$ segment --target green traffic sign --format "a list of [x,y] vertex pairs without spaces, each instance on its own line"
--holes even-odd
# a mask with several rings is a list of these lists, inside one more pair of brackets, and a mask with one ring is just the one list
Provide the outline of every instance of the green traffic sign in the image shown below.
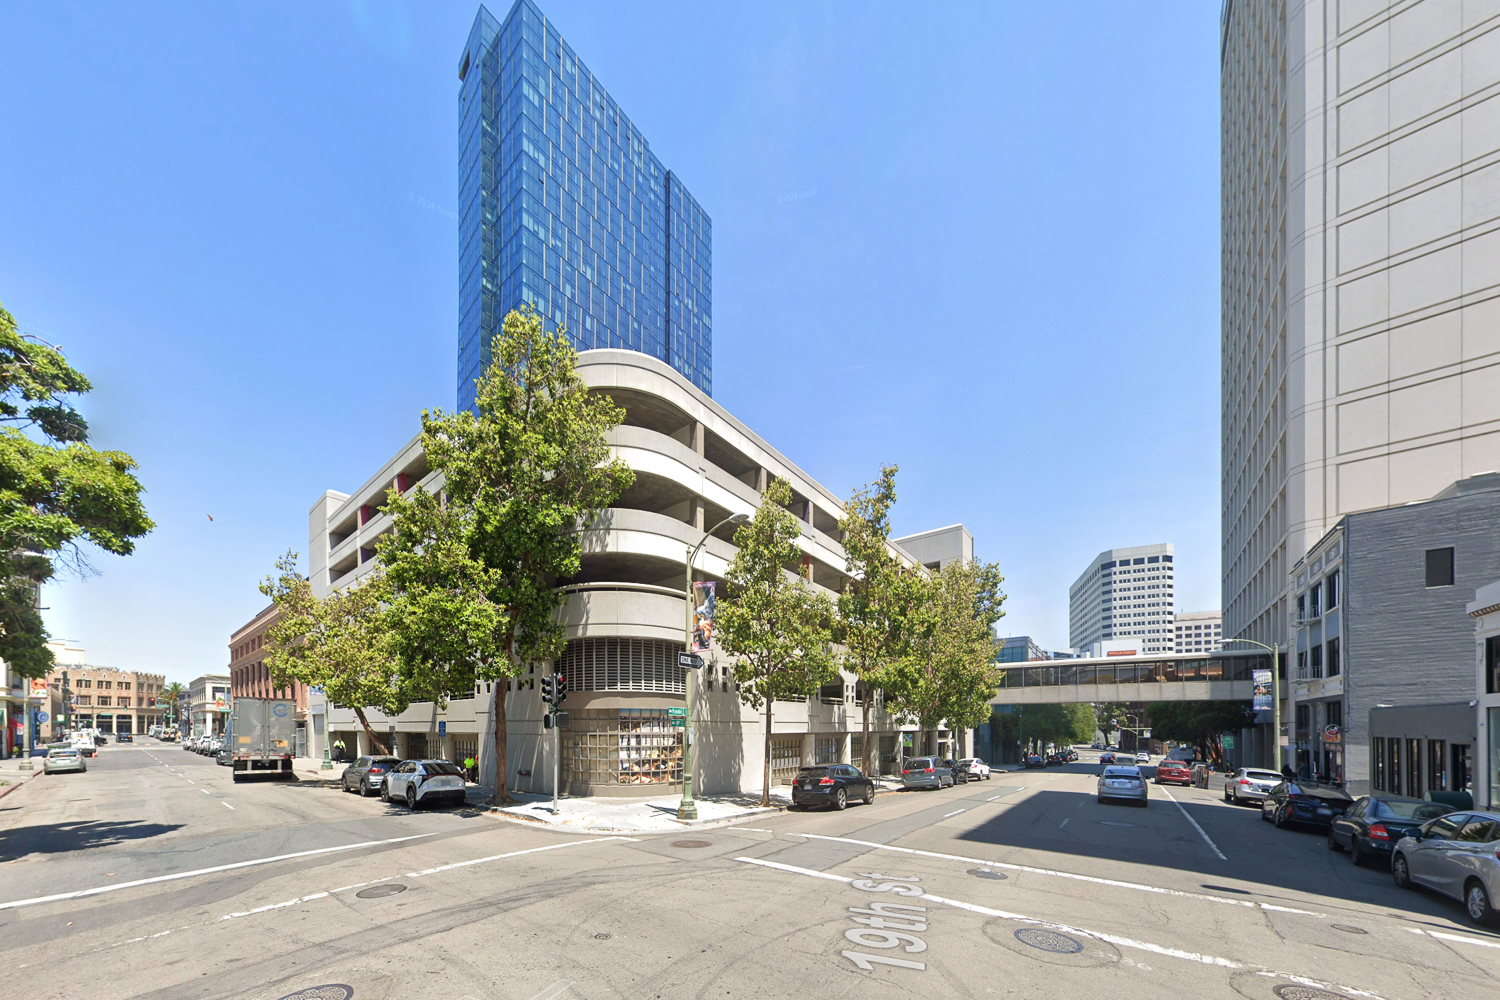
[[1227,734],[1222,737],[1221,743],[1224,750],[1235,749],[1235,737],[1231,734]]
[[686,711],[685,707],[674,707],[676,706],[667,708],[669,718],[678,719],[686,718]]

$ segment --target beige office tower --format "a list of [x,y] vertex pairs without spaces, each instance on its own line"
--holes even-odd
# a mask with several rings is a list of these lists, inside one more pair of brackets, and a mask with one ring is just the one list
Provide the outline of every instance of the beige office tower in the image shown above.
[[1267,642],[1286,639],[1288,570],[1343,514],[1428,499],[1451,482],[1500,467],[1500,0],[1309,0],[1303,3],[1225,0],[1221,31],[1222,177],[1222,562],[1223,634]]

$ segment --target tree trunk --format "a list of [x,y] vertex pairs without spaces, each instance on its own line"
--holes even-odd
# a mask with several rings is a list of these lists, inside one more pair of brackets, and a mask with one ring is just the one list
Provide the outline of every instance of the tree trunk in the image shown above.
[[371,740],[372,748],[381,755],[388,755],[393,751],[385,745],[376,734],[370,725],[364,713],[363,708],[355,706],[354,712],[358,720]]
[[495,783],[492,804],[497,807],[505,806],[515,803],[508,791],[507,780],[508,769],[506,752],[507,732],[505,709],[509,677],[501,677],[492,684],[492,710],[494,721]]
[[771,756],[772,748],[771,734],[772,726],[772,699],[766,698],[766,719],[764,739],[764,767],[762,807],[769,807],[772,770],[772,760]]
[[870,724],[869,715],[873,699],[873,690],[867,685],[864,698],[862,728],[862,759],[861,764],[863,772],[868,776],[872,774],[871,761],[872,757],[870,741]]

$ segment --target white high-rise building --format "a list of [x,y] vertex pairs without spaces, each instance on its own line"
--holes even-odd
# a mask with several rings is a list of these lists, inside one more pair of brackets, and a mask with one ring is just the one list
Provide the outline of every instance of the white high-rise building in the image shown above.
[[1174,546],[1168,543],[1101,551],[1070,588],[1070,646],[1075,649],[1088,649],[1098,642],[1138,637],[1141,653],[1169,653],[1174,651]]
[[1428,499],[1448,484],[1500,466],[1500,4],[1478,0],[1303,0],[1225,0],[1221,36],[1222,426],[1222,592],[1225,635],[1285,643],[1289,571],[1343,514]]
[[1176,615],[1174,625],[1175,652],[1180,653],[1214,652],[1221,648],[1222,639],[1221,612],[1217,611],[1187,612]]

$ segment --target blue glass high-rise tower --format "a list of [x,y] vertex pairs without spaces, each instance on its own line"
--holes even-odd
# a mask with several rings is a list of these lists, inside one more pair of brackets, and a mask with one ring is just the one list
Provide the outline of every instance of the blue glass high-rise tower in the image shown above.
[[509,310],[529,301],[553,328],[566,328],[577,348],[625,348],[660,358],[711,395],[711,221],[679,179],[659,163],[646,141],[531,0],[517,0],[500,23],[481,5],[459,64],[459,200],[460,300],[458,376],[458,408],[473,408],[475,380],[489,363],[491,342]]

